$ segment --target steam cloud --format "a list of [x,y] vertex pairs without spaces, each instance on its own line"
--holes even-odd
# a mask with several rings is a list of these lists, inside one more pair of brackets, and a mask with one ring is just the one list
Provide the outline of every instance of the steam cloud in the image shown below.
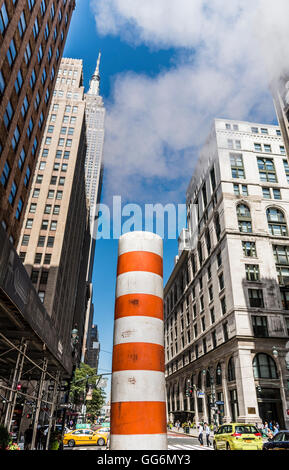
[[269,82],[289,67],[289,0],[212,0],[91,0],[99,33],[117,35],[133,45],[145,44],[155,50],[174,48],[174,65],[155,78],[129,73],[116,76],[113,95],[109,105],[106,123],[105,165],[109,175],[109,192],[116,194],[121,194],[136,202],[147,201],[177,201],[182,200],[194,166],[199,148],[207,136],[214,118],[220,117],[271,123],[275,118],[274,108],[268,88]]

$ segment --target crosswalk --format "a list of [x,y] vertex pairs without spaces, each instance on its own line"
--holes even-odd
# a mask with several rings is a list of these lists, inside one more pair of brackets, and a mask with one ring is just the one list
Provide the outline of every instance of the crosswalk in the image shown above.
[[198,445],[182,444],[169,445],[171,444],[168,445],[168,450],[191,450],[212,451],[213,449],[212,447],[202,446]]

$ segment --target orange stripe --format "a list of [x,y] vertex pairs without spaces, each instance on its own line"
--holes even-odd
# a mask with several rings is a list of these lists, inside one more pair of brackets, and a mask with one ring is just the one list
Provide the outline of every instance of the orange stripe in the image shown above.
[[157,318],[163,320],[163,300],[159,297],[148,294],[128,294],[116,298],[115,307],[115,319],[121,318],[127,316],[147,316]]
[[112,370],[113,372],[125,370],[150,370],[165,372],[165,366],[164,347],[158,344],[146,343],[121,343],[123,344],[114,345],[113,352]]
[[128,272],[137,271],[141,271],[150,272],[163,276],[163,264],[162,257],[156,254],[151,252],[141,251],[135,251],[122,254],[118,258],[118,262],[117,275],[119,275]]
[[150,434],[164,434],[167,432],[166,425],[166,402],[120,402],[111,404],[111,435],[127,435]]

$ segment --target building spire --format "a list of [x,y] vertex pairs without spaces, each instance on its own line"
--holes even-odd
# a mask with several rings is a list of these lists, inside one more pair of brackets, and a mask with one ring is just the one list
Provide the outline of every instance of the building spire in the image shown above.
[[99,95],[99,89],[100,77],[99,70],[100,66],[101,52],[99,52],[95,71],[91,79],[90,83],[90,87],[88,93],[88,94],[93,95]]

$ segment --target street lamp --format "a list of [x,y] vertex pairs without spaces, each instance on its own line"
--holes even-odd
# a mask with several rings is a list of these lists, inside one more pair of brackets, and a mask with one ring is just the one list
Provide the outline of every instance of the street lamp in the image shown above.
[[274,358],[276,358],[277,360],[279,353],[278,355],[278,351],[276,347],[274,346],[273,345],[272,351]]
[[77,346],[79,342],[79,339],[77,326],[75,323],[73,330],[71,332],[71,341],[72,355],[75,356]]

